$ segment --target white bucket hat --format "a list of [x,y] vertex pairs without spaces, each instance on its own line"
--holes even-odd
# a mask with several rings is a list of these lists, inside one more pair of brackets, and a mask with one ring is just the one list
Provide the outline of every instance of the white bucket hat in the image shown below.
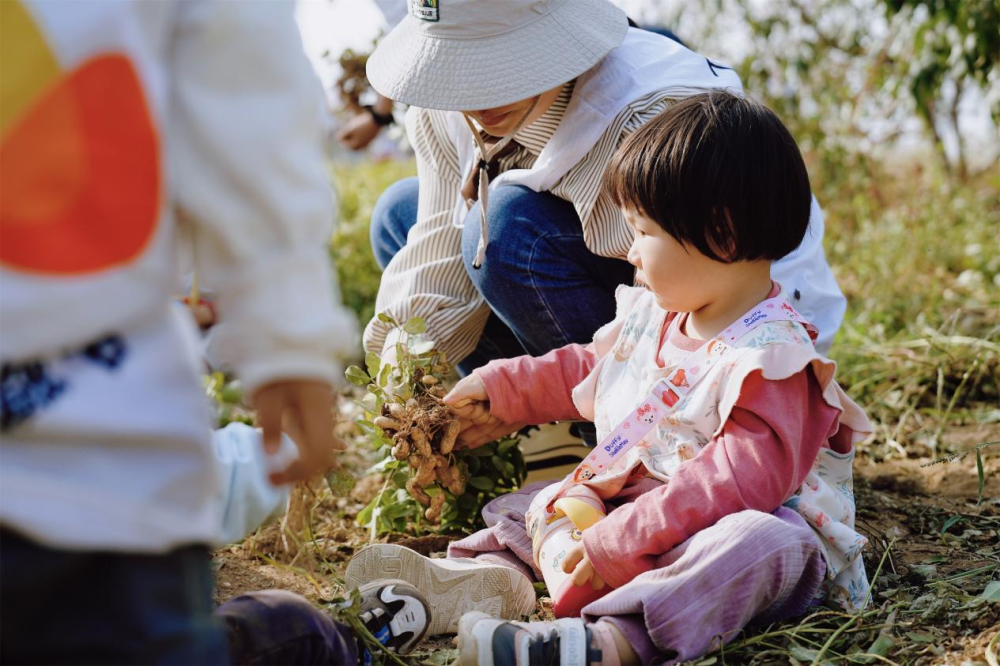
[[624,40],[628,26],[626,15],[608,0],[408,0],[409,15],[382,40],[367,62],[367,77],[374,88],[385,97],[414,106],[441,110],[466,111],[500,107],[538,95],[584,74]]

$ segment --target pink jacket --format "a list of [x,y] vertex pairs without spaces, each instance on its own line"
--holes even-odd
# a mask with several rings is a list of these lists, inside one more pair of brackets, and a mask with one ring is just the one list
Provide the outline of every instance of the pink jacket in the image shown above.
[[[584,549],[599,575],[612,586],[618,587],[653,567],[657,557],[728,514],[750,509],[771,513],[794,493],[810,470],[820,448],[826,445],[843,454],[851,450],[851,431],[839,426],[840,411],[825,403],[820,385],[809,368],[781,381],[764,380],[757,372],[744,381],[741,395],[722,431],[694,459],[680,467],[668,484],[642,484],[649,490],[617,509],[584,533]],[[571,390],[588,375],[599,359],[592,347],[572,344],[537,358],[527,356],[495,361],[476,371],[485,385],[493,415],[511,423],[536,423],[581,418],[571,399]],[[699,343],[674,330],[670,342],[686,348],[697,347]]]

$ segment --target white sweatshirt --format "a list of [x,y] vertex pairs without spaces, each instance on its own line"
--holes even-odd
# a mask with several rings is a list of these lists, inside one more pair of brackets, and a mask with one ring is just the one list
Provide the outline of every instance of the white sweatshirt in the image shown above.
[[176,239],[179,231],[193,239],[199,276],[214,289],[219,317],[227,323],[226,362],[238,372],[249,394],[264,383],[283,378],[336,379],[341,372],[337,356],[354,350],[353,320],[336,305],[327,249],[334,213],[321,145],[321,90],[304,55],[290,3],[193,0],[178,3],[120,0],[4,2],[4,22],[18,40],[4,40],[2,129],[4,174],[16,174],[17,187],[4,188],[0,226],[0,357],[4,363],[2,443],[0,447],[0,523],[55,547],[161,552],[186,543],[209,543],[219,530],[219,486],[210,445],[210,413],[202,390],[191,322],[171,303],[177,281]]

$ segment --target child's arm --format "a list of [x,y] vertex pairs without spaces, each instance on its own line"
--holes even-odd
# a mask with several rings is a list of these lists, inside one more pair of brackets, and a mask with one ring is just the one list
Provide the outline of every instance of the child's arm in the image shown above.
[[692,460],[681,465],[668,482],[615,511],[584,532],[585,550],[597,573],[615,588],[653,567],[657,557],[727,515],[748,509],[770,513],[779,507],[801,485],[821,447],[838,428],[839,412],[823,400],[821,387],[809,368],[784,380],[764,380],[758,371],[744,379],[741,395],[721,433]]
[[582,418],[572,400],[572,390],[590,374],[599,359],[592,345],[571,344],[537,357],[526,355],[510,359],[495,360],[475,371],[482,381],[489,397],[491,414],[508,421],[519,421],[529,424],[537,424],[560,420]]
[[572,344],[539,357],[524,356],[494,361],[463,379],[444,399],[462,420],[463,429],[459,439],[462,445],[472,447],[486,443],[526,425],[544,423],[549,421],[581,418],[572,400],[572,390],[593,368],[598,358],[592,347]]
[[313,465],[328,466],[333,442],[329,411],[333,401],[330,385],[341,373],[336,356],[353,351],[355,339],[353,320],[337,303],[327,247],[335,212],[321,144],[322,90],[304,54],[290,4],[201,2],[176,5],[179,18],[174,44],[169,44],[174,78],[160,91],[172,97],[165,135],[170,137],[172,190],[180,222],[191,230],[199,276],[216,291],[219,317],[225,321],[225,358],[219,359],[234,368],[257,405],[266,448],[277,447],[282,414],[292,414],[303,428],[300,462],[279,478],[299,478]]

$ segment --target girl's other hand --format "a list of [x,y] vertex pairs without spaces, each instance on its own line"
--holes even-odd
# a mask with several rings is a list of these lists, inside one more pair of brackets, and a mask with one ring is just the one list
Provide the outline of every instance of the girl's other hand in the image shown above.
[[575,586],[581,586],[590,582],[592,589],[599,590],[604,589],[605,583],[588,559],[582,542],[578,542],[568,550],[561,567],[565,573],[572,574],[570,579]]
[[462,428],[458,440],[458,448],[476,448],[516,431],[525,425],[502,421],[491,414],[489,404],[489,397],[482,381],[474,372],[464,378],[444,397],[443,402],[449,406],[459,419]]

